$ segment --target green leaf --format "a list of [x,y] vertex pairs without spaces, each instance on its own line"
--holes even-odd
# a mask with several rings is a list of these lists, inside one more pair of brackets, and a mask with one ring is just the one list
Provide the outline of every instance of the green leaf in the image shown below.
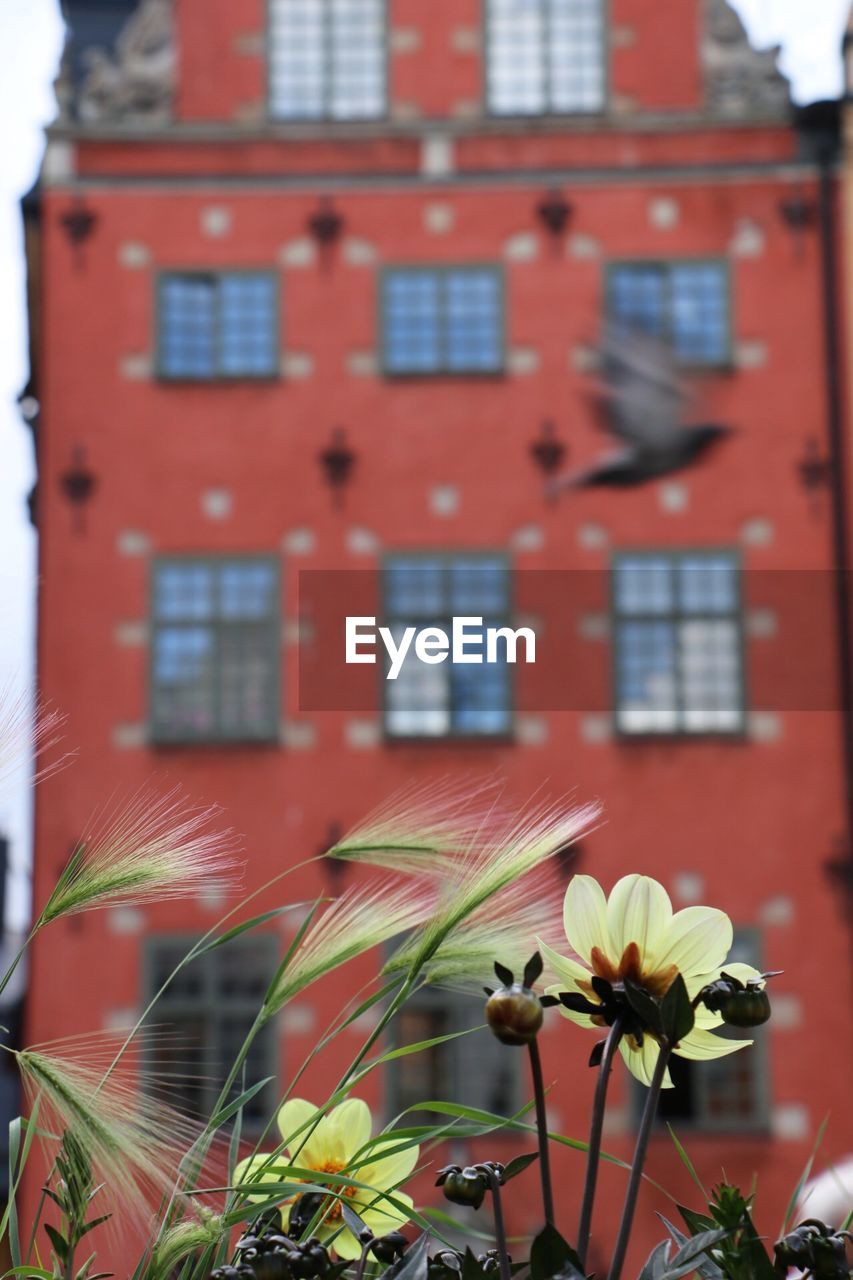
[[[708,1258],[694,1261],[693,1268],[706,1280],[724,1280],[724,1273],[714,1261]],[[664,1215],[660,1214],[661,1219],[680,1248],[687,1244],[691,1239],[675,1227]]]
[[538,1159],[539,1155],[538,1150],[515,1157],[505,1166],[501,1182],[505,1183],[522,1172]]
[[716,1225],[715,1220],[705,1214],[691,1210],[684,1206],[678,1205],[677,1207],[691,1234],[695,1235],[703,1231],[713,1229]]
[[558,1276],[567,1280],[585,1280],[585,1273],[580,1259],[577,1254],[552,1225],[547,1224],[533,1240],[530,1255],[530,1266],[531,1280],[553,1280]]
[[685,1149],[680,1141],[671,1125],[667,1123],[666,1127],[682,1163],[690,1176],[699,1189],[703,1196],[703,1198],[707,1198],[707,1193]]
[[44,1224],[44,1228],[51,1242],[54,1253],[58,1261],[64,1264],[67,1260],[68,1254],[68,1243],[59,1231],[50,1224]]
[[695,1022],[695,1015],[684,979],[680,973],[678,973],[661,1001],[660,1009],[663,1032],[670,1045],[674,1047],[692,1030]]
[[655,1247],[646,1262],[637,1280],[660,1280],[665,1273],[669,1256],[670,1244],[669,1240],[664,1240]]
[[366,1229],[366,1224],[357,1212],[344,1199],[341,1203],[342,1215],[347,1227],[357,1239]]
[[662,1033],[663,1027],[661,1005],[643,988],[626,977],[624,981],[625,992],[628,1001],[635,1013],[639,1016],[643,1023],[657,1033]]
[[[726,1229],[719,1229],[703,1232],[686,1240],[668,1266],[659,1280],[677,1280],[693,1271],[700,1270],[703,1263],[710,1263],[721,1275],[712,1258],[701,1258],[705,1252],[731,1235]],[[709,1275],[707,1269],[702,1274]]]
[[788,1231],[803,1190],[811,1175],[813,1165],[825,1133],[829,1118],[827,1113],[819,1127],[810,1155],[787,1204],[785,1213],[780,1232],[780,1236],[785,1235]]
[[217,1129],[223,1126],[235,1115],[242,1110],[246,1103],[266,1086],[273,1081],[276,1077],[267,1077],[248,1088],[229,1104],[216,1112],[209,1122],[209,1128]]

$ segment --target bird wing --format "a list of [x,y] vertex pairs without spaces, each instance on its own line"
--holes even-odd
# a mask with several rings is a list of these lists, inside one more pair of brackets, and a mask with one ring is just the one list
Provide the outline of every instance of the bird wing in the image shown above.
[[634,448],[647,452],[655,452],[672,446],[681,429],[681,414],[686,394],[669,351],[664,343],[648,335],[611,331],[605,337],[602,347],[602,375],[598,396],[605,430]]

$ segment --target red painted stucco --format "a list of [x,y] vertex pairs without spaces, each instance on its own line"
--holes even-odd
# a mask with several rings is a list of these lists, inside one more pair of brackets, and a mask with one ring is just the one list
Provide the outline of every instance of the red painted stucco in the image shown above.
[[[589,742],[585,711],[538,711],[542,743],[348,747],[346,712],[299,713],[296,647],[283,646],[281,720],[311,725],[315,745],[307,749],[116,746],[120,726],[144,726],[148,647],[118,644],[117,629],[125,622],[145,622],[150,558],[157,553],[259,551],[281,556],[283,617],[296,611],[300,568],[373,568],[376,556],[352,553],[351,530],[369,530],[383,549],[507,548],[524,525],[541,529],[541,550],[513,553],[517,568],[605,570],[611,548],[740,546],[746,569],[826,574],[832,565],[828,493],[806,494],[797,476],[807,438],[826,439],[819,245],[813,229],[796,238],[779,216],[785,194],[814,195],[814,173],[791,168],[795,139],[785,126],[720,126],[687,116],[542,130],[455,122],[455,175],[424,180],[418,126],[294,139],[280,125],[235,127],[240,107],[263,97],[262,56],[234,50],[236,37],[262,32],[262,5],[186,0],[178,6],[181,122],[229,121],[228,130],[73,141],[86,202],[99,219],[88,242],[75,253],[59,222],[78,189],[76,179],[44,189],[40,524],[39,682],[44,696],[66,714],[74,765],[38,789],[35,902],[41,901],[93,809],[155,775],[221,807],[244,839],[248,887],[315,852],[333,820],[347,826],[401,785],[461,773],[506,774],[520,802],[546,783],[552,790],[602,798],[607,822],[584,844],[584,868],[609,886],[623,872],[638,869],[661,879],[674,894],[680,872],[703,877],[702,898],[761,931],[766,967],[786,970],[776,985],[789,1016],[770,1026],[770,1092],[775,1129],[765,1137],[688,1135],[700,1175],[759,1181],[760,1225],[771,1234],[826,1112],[834,1114],[822,1159],[841,1155],[850,1136],[848,946],[837,893],[823,870],[844,831],[839,715],[777,704],[789,652],[784,625],[774,635],[746,639],[750,687],[763,714],[744,741]],[[593,492],[546,504],[528,450],[542,420],[553,418],[573,465],[588,462],[602,448],[579,355],[597,339],[605,264],[615,258],[711,256],[730,259],[736,367],[695,380],[696,402],[705,418],[732,423],[737,436],[709,464],[686,476],[687,509],[665,510],[659,486],[615,494]],[[377,270],[387,263],[504,262],[507,288],[508,349],[534,352],[534,370],[486,380],[391,381],[352,371],[352,357],[378,352]],[[157,382],[153,322],[157,270],[184,267],[264,267],[279,273],[283,355],[308,357],[309,376],[258,384],[176,386]],[[27,1027],[31,1042],[99,1027],[140,1000],[140,938],[111,932],[108,914],[59,924],[36,941]],[[613,23],[631,26],[633,41],[613,53],[613,89],[652,111],[699,110],[696,5],[613,0]],[[430,118],[477,96],[480,77],[477,56],[448,53],[448,28],[477,24],[475,0],[391,0],[392,24],[422,29],[420,48],[393,58],[392,93]],[[592,1085],[587,1038],[553,1018],[542,1042],[562,1133],[583,1138]],[[305,238],[318,178],[346,176],[335,203],[346,221],[329,261],[286,266],[288,245]],[[334,425],[344,425],[359,459],[341,507],[333,507],[317,461]],[[76,444],[84,444],[99,485],[79,531],[58,482]],[[568,232],[555,245],[535,219],[546,184],[562,186],[573,206]],[[369,960],[306,999],[321,1029],[341,998],[372,972]],[[624,1187],[624,1172],[605,1166],[595,1233],[612,1236]],[[203,930],[214,917],[177,904],[145,912],[146,929]],[[610,644],[577,639],[573,651],[607,701]],[[686,1196],[675,1152],[666,1139],[654,1139],[650,1174]],[[631,1134],[621,1070],[613,1081],[616,1128],[604,1145],[628,1158]],[[583,1172],[576,1152],[554,1152],[561,1201],[575,1203]],[[281,1066],[285,1080],[312,1043],[314,1031],[282,1030]],[[817,666],[834,676],[835,636],[829,625],[805,640]],[[664,1206],[645,1189],[636,1255],[661,1235],[650,1210]],[[225,487],[234,496],[226,519],[210,520],[201,510],[201,494]],[[458,511],[442,517],[431,512],[430,491],[451,484],[460,494]],[[318,1100],[337,1076],[329,1052],[313,1068],[310,1092]],[[294,529],[311,529],[315,548],[302,556],[283,552],[283,539]],[[512,1228],[535,1226],[537,1209],[529,1196],[512,1205]],[[203,234],[203,210],[227,210],[230,227],[218,237]],[[314,869],[293,883],[301,899],[323,888]],[[449,208],[450,229],[428,230],[430,205]],[[122,533],[146,535],[147,551],[123,554]],[[672,225],[655,225],[654,201],[673,201]],[[749,257],[733,248],[746,225],[758,232]],[[521,261],[506,251],[513,237],[532,236]],[[346,242],[364,242],[357,266]]]

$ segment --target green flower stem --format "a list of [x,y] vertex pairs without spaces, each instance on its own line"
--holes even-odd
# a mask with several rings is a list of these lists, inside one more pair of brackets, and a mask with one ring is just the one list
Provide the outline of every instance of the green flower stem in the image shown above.
[[603,1126],[609,1080],[614,1056],[622,1037],[622,1018],[618,1014],[609,1030],[605,1043],[596,1085],[590,1129],[584,1189],[577,1239],[577,1251],[581,1261],[585,1263],[588,1249],[597,1181]]
[[488,1175],[492,1196],[494,1215],[495,1234],[498,1250],[501,1280],[511,1280],[511,1269],[500,1192],[500,1177],[494,1169],[488,1167]]
[[620,1280],[629,1241],[637,1199],[651,1131],[667,1066],[671,1053],[671,1047],[664,1042],[661,1047],[646,1100],[637,1137],[631,1171],[620,1224],[610,1268],[608,1280]]
[[547,1224],[553,1226],[555,1218],[549,1156],[548,1135],[545,1105],[545,1095],[540,1054],[537,1039],[533,1038],[528,1045],[534,1090],[539,1154],[539,1161],[544,1213]]

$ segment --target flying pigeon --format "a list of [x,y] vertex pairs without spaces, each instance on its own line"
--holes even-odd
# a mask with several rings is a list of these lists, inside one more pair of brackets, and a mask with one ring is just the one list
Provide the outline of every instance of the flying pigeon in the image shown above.
[[588,468],[555,479],[549,488],[552,494],[571,489],[602,486],[633,487],[692,465],[732,432],[722,424],[681,425],[683,407],[688,398],[669,349],[660,339],[637,333],[629,334],[610,332],[602,343],[602,383],[596,399],[605,430],[624,445]]

